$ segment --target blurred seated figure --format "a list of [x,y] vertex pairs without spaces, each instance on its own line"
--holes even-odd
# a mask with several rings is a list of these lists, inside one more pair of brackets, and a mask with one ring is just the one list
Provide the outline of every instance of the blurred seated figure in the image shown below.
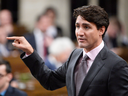
[[[45,10],[44,14],[46,14],[50,19],[51,17],[51,21],[49,22],[51,22],[51,26],[48,28],[47,32],[49,32],[53,31],[54,32],[53,36],[54,34],[54,38],[63,36],[63,33],[61,27],[56,24],[57,14],[56,10],[54,8],[50,7],[49,7]],[[51,34],[51,33],[50,32],[50,34]]]
[[52,70],[54,70],[61,66],[68,58],[70,54],[75,47],[74,48],[74,43],[67,37],[59,37],[55,39],[52,43],[49,48],[49,54],[45,61],[45,63],[49,69],[50,68]]
[[14,78],[12,78],[10,82],[10,85],[15,88],[19,88],[17,80]]
[[51,18],[50,18],[46,15],[44,14],[39,16],[35,25],[35,27],[32,33],[26,34],[25,37],[27,40],[38,53],[44,60],[48,54],[48,53],[47,49],[52,42],[54,38],[54,37],[55,36],[51,35],[53,33],[51,31],[51,34],[49,33],[47,33],[47,30],[50,25],[51,25],[50,22]]
[[6,30],[9,35],[19,35],[17,36],[25,34],[27,31],[27,29],[22,25],[14,23],[12,17],[11,11],[8,10],[8,9],[4,9],[0,11],[0,25],[4,26]]
[[[5,27],[1,26],[0,27],[0,58],[11,56],[14,56],[15,57],[19,55],[20,51],[19,50],[15,51],[17,50],[10,50],[9,45],[7,44],[9,44],[6,38],[8,35],[7,31],[6,31]],[[10,46],[14,48],[13,49],[15,48],[12,46]],[[10,42],[10,44],[11,44],[11,43]]]
[[124,47],[124,46],[128,46],[128,39],[125,33],[124,32],[122,24],[120,22],[117,17],[113,16],[109,18],[110,22],[110,24],[109,25],[105,36],[104,39],[105,42],[108,47],[109,48],[113,50],[113,48]]
[[[13,36],[13,35],[17,36],[25,34],[27,31],[25,27],[20,25],[13,22],[11,11],[7,10],[8,9],[4,9],[0,11],[0,26],[3,26],[7,34],[7,36]],[[12,51],[16,49],[12,46],[12,42],[14,41],[10,40],[7,40],[7,41],[6,45],[9,51]]]
[[10,11],[6,9],[2,10],[0,12],[0,25],[5,27],[6,31],[8,35],[13,33],[14,30],[13,27],[12,15]]
[[0,96],[26,96],[28,95],[24,92],[18,89],[11,86],[10,83],[10,82],[13,77],[11,71],[11,67],[9,63],[10,62],[8,62],[4,60],[3,60],[1,61],[0,62]]
[[6,40],[7,34],[5,28],[2,26],[0,26],[0,56],[3,57],[7,57],[11,54],[10,53],[7,48],[6,44],[7,42],[7,38]]

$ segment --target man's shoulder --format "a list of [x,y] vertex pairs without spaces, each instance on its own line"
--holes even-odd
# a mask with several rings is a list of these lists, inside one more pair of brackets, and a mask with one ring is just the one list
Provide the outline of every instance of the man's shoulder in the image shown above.
[[73,61],[75,57],[76,59],[80,56],[83,51],[83,49],[81,48],[77,48],[73,50],[71,54],[69,59],[73,59]]
[[13,87],[15,91],[18,96],[27,96],[27,94],[25,92]]
[[35,38],[34,37],[34,33],[32,32],[30,33],[28,33],[23,36],[27,39]]
[[123,58],[122,58],[118,55],[112,51],[110,50],[107,52],[109,53],[109,57],[116,58],[119,60],[123,60]]
[[[7,90],[6,94],[10,94],[11,95],[12,94],[14,96],[27,96],[27,94],[25,92],[13,87],[9,86]],[[7,96],[9,95],[4,95]]]
[[83,48],[78,48],[74,49],[75,54],[76,53],[80,53],[79,52],[83,51]]
[[126,66],[127,64],[127,62],[121,57],[112,51],[108,49],[107,54],[106,52],[107,56],[107,59],[106,59],[108,63],[109,64],[113,65],[117,64],[121,64],[123,62]]

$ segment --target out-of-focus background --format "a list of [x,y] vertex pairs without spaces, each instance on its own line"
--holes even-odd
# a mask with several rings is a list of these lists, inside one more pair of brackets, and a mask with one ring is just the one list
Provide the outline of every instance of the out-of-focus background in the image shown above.
[[86,5],[98,5],[105,9],[108,13],[110,21],[110,24],[106,33],[104,40],[108,48],[127,61],[128,61],[128,18],[127,20],[128,14],[128,10],[127,12],[128,6],[128,0],[0,0],[0,60],[4,59],[10,62],[11,63],[13,76],[17,83],[17,88],[26,92],[27,92],[28,96],[68,96],[67,94],[66,87],[59,89],[55,91],[48,91],[43,88],[35,78],[31,75],[29,70],[20,58],[20,53],[21,55],[22,51],[14,47],[10,44],[14,41],[9,40],[5,40],[7,36],[24,36],[33,47],[45,61],[47,66],[52,70],[55,70],[63,64],[66,60],[71,52],[74,48],[78,48],[75,35],[75,20],[73,17],[73,10],[78,7]]

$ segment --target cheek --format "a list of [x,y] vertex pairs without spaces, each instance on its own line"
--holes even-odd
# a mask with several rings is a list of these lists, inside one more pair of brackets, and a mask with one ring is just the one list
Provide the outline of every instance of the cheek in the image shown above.
[[86,36],[89,43],[90,41],[90,43],[96,40],[97,36],[97,34],[90,33],[92,34],[89,34]]
[[78,34],[78,33],[75,29],[75,34],[77,38]]
[[4,85],[7,81],[6,79],[2,78],[0,81],[0,83],[1,81],[0,86]]

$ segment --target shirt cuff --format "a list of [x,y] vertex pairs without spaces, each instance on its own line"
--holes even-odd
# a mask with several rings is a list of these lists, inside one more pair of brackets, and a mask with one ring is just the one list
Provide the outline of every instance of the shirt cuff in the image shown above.
[[22,59],[26,58],[32,54],[28,55],[27,56],[26,52]]

